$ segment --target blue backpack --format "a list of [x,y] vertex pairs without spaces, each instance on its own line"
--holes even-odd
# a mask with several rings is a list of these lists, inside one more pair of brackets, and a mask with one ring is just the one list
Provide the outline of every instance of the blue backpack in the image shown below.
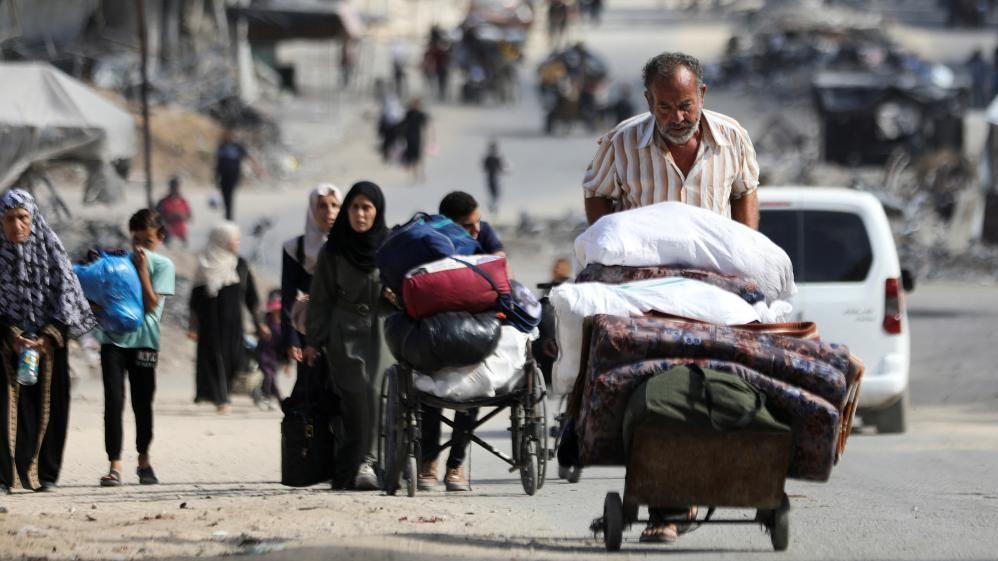
[[116,255],[100,252],[98,259],[88,264],[74,266],[74,271],[78,277],[85,296],[89,300],[100,306],[101,310],[97,315],[99,325],[104,331],[114,333],[126,333],[138,329],[144,319],[145,313],[142,296],[142,289],[138,274],[129,255]]
[[383,283],[397,294],[401,294],[401,286],[406,273],[419,266],[454,255],[469,255],[480,251],[480,245],[464,229],[446,217],[418,212],[413,218],[404,224],[395,226],[376,254],[375,258]]

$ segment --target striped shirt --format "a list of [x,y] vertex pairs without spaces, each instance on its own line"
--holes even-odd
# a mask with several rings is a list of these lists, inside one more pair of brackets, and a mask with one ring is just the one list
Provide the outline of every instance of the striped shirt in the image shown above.
[[655,118],[648,112],[620,123],[613,131],[598,139],[599,149],[586,171],[583,183],[586,198],[599,197],[615,200],[621,211],[667,201],[678,201],[705,208],[729,217],[731,212],[730,202],[756,190],[758,186],[759,169],[754,148],[747,133],[736,120],[716,112],[703,109],[701,121],[704,132],[694,163],[688,175],[684,177],[668,148],[655,132]]

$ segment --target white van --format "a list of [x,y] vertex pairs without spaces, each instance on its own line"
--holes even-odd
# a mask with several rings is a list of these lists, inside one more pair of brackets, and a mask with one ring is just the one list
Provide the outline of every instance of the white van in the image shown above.
[[876,426],[880,433],[905,432],[910,354],[909,327],[903,292],[913,288],[910,274],[902,274],[892,233],[880,201],[870,194],[842,188],[768,187],[759,190],[760,212],[760,230],[787,252],[793,261],[798,293],[793,302],[795,320],[816,322],[822,340],[844,344],[867,365],[861,387],[858,415],[865,425]]

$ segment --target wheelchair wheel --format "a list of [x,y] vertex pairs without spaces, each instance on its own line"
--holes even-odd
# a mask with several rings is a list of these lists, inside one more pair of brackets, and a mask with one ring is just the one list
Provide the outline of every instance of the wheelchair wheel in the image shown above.
[[535,441],[531,440],[524,440],[523,444],[524,446],[521,462],[521,470],[520,468],[521,482],[524,490],[528,496],[533,496],[540,487],[540,475],[539,460]]
[[414,454],[409,454],[406,460],[406,465],[405,469],[406,473],[407,493],[408,498],[415,497],[417,489],[417,482],[418,474],[417,461]]
[[549,436],[547,426],[546,388],[542,373],[535,362],[533,366],[534,384],[533,389],[526,415],[528,427],[528,433],[536,438],[536,450],[538,461],[538,480],[537,489],[541,489],[546,479],[548,460],[550,455],[549,446]]
[[[403,466],[408,449],[406,419],[400,376],[408,374],[397,367],[392,367],[386,372],[383,393],[382,423],[384,436],[384,455],[382,462],[383,481],[382,486],[387,495],[394,495],[399,489]],[[415,485],[414,478],[410,478],[411,485]]]

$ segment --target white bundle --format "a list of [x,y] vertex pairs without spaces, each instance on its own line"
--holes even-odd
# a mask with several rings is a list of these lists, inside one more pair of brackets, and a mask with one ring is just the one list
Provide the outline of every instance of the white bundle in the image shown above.
[[562,284],[552,290],[549,297],[556,313],[559,356],[553,368],[552,389],[555,394],[569,393],[579,373],[581,361],[583,322],[586,317],[599,314],[626,316],[639,316],[652,311],[723,325],[740,325],[760,320],[759,311],[735,294],[701,281],[679,277],[653,279],[618,285],[599,283]]
[[706,270],[742,278],[756,282],[768,302],[790,299],[796,292],[791,261],[785,251],[761,233],[714,212],[678,202],[666,202],[604,216],[575,240],[575,254],[578,266],[583,267],[592,264],[635,266],[660,266],[665,265]]
[[479,364],[463,367],[442,369],[431,376],[414,371],[414,382],[417,390],[441,398],[459,402],[494,397],[511,391],[517,387],[525,373],[524,369],[528,355],[527,346],[538,337],[538,332],[524,333],[509,325],[504,325],[501,329],[500,339],[495,352]]

